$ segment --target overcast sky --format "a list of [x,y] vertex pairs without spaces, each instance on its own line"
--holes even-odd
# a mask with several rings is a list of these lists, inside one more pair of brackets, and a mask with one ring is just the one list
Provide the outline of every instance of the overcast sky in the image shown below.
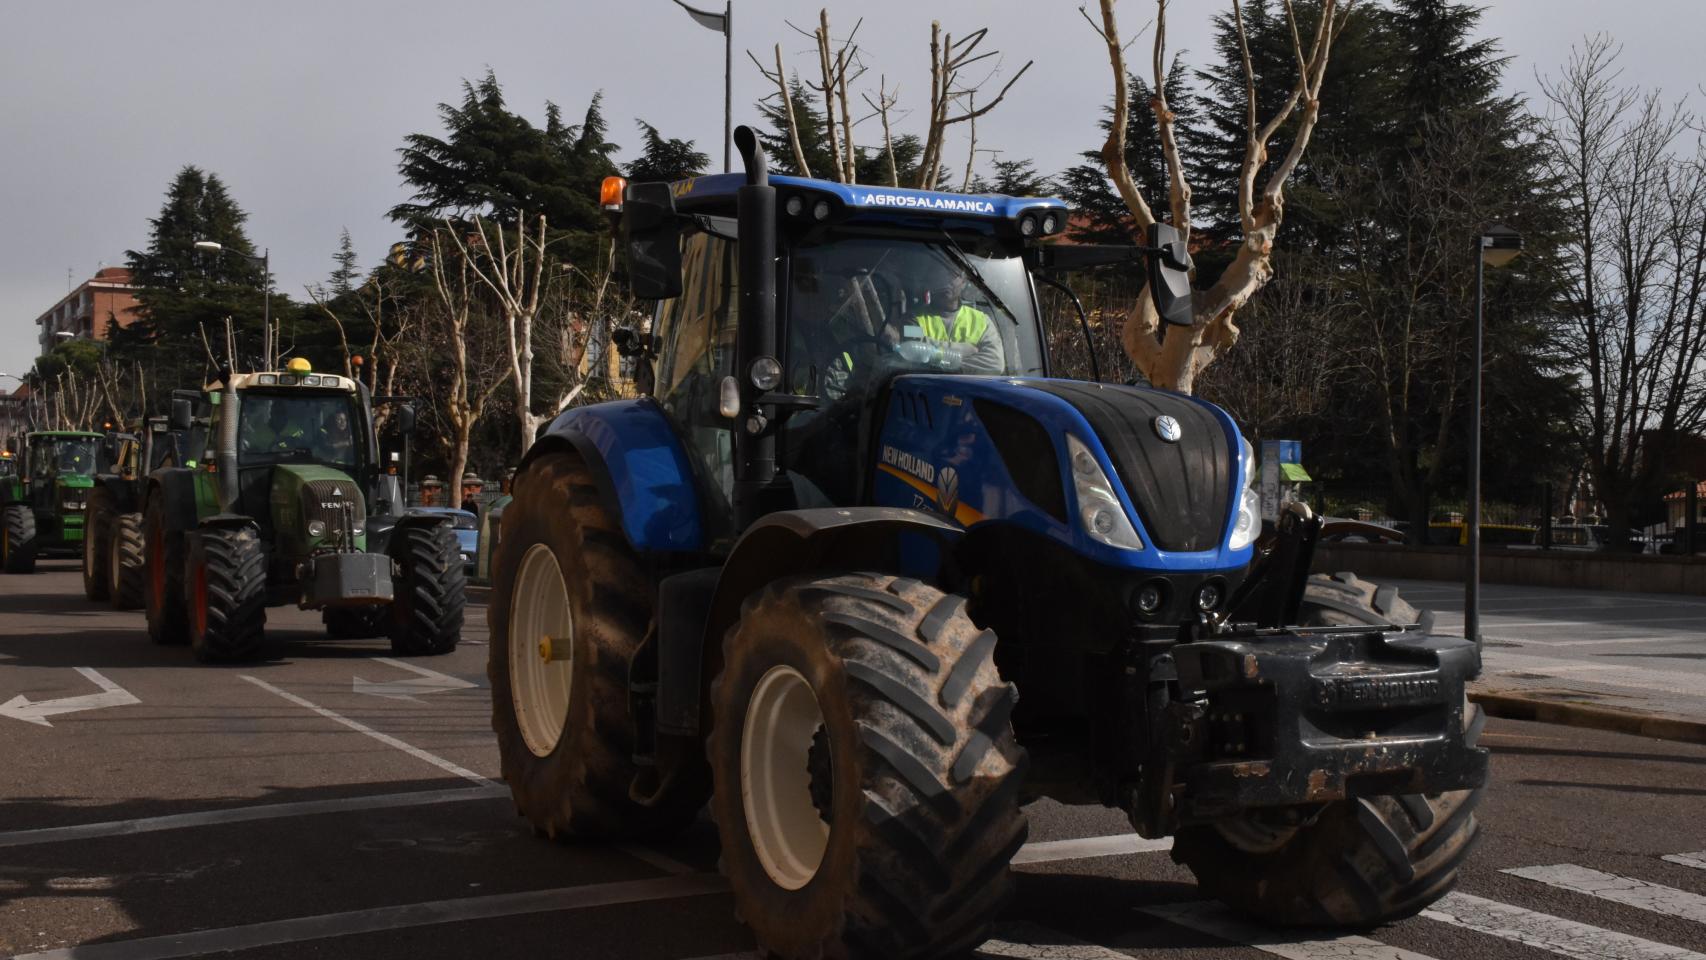
[[[511,107],[540,123],[546,99],[577,117],[594,91],[602,89],[613,138],[632,157],[638,116],[674,137],[693,138],[720,165],[723,49],[720,36],[695,24],[669,0],[503,2],[301,0],[269,4],[224,0],[9,2],[0,42],[0,355],[0,372],[22,373],[36,352],[34,318],[67,293],[67,269],[76,283],[142,245],[171,178],[186,163],[217,172],[249,215],[248,234],[258,247],[269,247],[278,289],[302,300],[304,285],[325,278],[340,228],[350,229],[363,266],[370,266],[398,235],[383,213],[404,197],[394,151],[408,132],[440,130],[435,105],[460,97],[460,81],[494,69]],[[1111,87],[1100,41],[1078,13],[1079,0],[862,0],[830,7],[837,33],[865,17],[858,38],[873,69],[899,84],[903,108],[918,108],[927,88],[929,22],[934,17],[955,33],[986,24],[1009,73],[1029,58],[1038,62],[979,129],[980,145],[1035,159],[1043,171],[1056,172],[1097,141],[1096,121]],[[1623,44],[1626,79],[1695,97],[1704,76],[1698,46],[1706,16],[1702,0],[1489,0],[1483,26],[1514,58],[1506,80],[1514,91],[1533,95],[1535,72],[1555,72],[1584,34],[1611,30]],[[743,53],[781,43],[791,66],[810,66],[809,43],[782,23],[809,21],[819,7],[779,0],[736,0],[735,121],[752,121],[766,84]],[[1228,4],[1209,0],[1174,0],[1170,47],[1207,54],[1210,15]],[[1123,0],[1121,15],[1128,34],[1151,18],[1153,3]],[[963,139],[949,149],[950,163],[963,164]]]

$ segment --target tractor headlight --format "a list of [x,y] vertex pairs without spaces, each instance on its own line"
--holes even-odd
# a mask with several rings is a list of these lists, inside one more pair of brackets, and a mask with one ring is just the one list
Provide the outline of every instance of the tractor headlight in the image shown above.
[[1113,547],[1142,550],[1143,545],[1113,490],[1113,486],[1095,457],[1081,441],[1069,434],[1066,438],[1072,470],[1075,495],[1080,522],[1092,539]]
[[326,531],[326,525],[323,521],[317,520],[312,520],[307,525],[307,532],[311,537],[318,538],[324,535]]
[[1239,506],[1228,542],[1228,548],[1236,550],[1252,544],[1260,528],[1260,498],[1256,486],[1256,467],[1254,449],[1247,439],[1240,437],[1240,458],[1241,470],[1246,482],[1241,494]]

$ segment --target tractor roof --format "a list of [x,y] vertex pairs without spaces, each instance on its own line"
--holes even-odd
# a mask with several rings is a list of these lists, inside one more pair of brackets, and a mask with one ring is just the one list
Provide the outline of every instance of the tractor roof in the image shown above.
[[30,438],[67,439],[100,439],[105,435],[99,432],[85,431],[34,431],[27,435]]
[[256,388],[301,387],[337,390],[353,393],[357,390],[356,381],[339,375],[327,374],[305,373],[290,371],[234,373],[223,383],[215,382],[204,385],[204,391],[228,389],[240,391]]
[[[933,191],[836,182],[786,175],[773,175],[768,182],[778,190],[778,213],[784,213],[790,196],[800,196],[806,201],[803,215],[811,216],[810,208],[817,199],[827,199],[838,221],[923,226],[949,221],[1016,227],[1027,214],[1039,218],[1053,212],[1054,233],[1065,227],[1067,205],[1055,198],[1032,198]],[[713,213],[732,210],[738,189],[746,184],[745,174],[730,173],[704,176],[675,182],[671,186],[677,208],[685,212]]]

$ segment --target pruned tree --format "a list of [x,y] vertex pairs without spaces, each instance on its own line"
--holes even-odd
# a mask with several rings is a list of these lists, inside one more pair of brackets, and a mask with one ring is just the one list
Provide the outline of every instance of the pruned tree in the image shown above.
[[1600,34],[1576,49],[1560,76],[1542,81],[1556,153],[1555,175],[1563,186],[1573,229],[1563,252],[1568,282],[1565,345],[1582,365],[1575,431],[1614,534],[1629,530],[1642,503],[1656,496],[1667,479],[1671,449],[1683,434],[1706,428],[1706,210],[1706,150],[1687,138],[1698,122],[1680,103],[1666,104],[1658,93],[1623,85],[1616,62],[1619,51],[1610,38]]
[[975,106],[976,95],[983,84],[993,77],[993,71],[974,84],[961,77],[966,68],[992,57],[998,57],[998,51],[976,52],[988,34],[988,28],[980,28],[957,40],[942,31],[940,21],[932,21],[930,52],[931,62],[931,97],[929,123],[916,185],[920,189],[936,189],[941,174],[947,133],[955,124],[972,122],[993,110],[1035,61],[1028,61],[1015,72],[991,99],[981,107]]
[[[404,346],[409,338],[419,332],[422,321],[422,303],[418,298],[398,296],[392,276],[397,268],[387,265],[375,270],[360,287],[348,290],[341,296],[336,294],[336,273],[333,286],[307,285],[305,289],[313,305],[334,324],[342,356],[344,375],[362,381],[374,395],[392,395],[408,358]],[[375,424],[382,431],[392,412],[390,406],[379,406],[374,410]],[[366,333],[366,344],[352,343],[351,326]],[[360,320],[359,327],[348,315],[352,308]]]
[[544,215],[520,217],[513,237],[501,226],[476,215],[472,223],[474,234],[467,236],[447,219],[443,233],[454,242],[461,260],[496,301],[506,346],[514,415],[519,428],[522,455],[531,446],[539,427],[567,405],[567,401],[547,415],[536,414],[532,408],[534,385],[534,326],[539,314],[545,279],[547,223]]
[[433,312],[438,334],[423,354],[423,360],[437,368],[427,357],[446,362],[448,381],[431,375],[422,383],[434,392],[434,407],[450,428],[450,477],[459,478],[466,472],[472,435],[494,393],[506,382],[489,361],[494,352],[485,349],[489,331],[480,329],[484,309],[479,302],[477,280],[462,240],[449,229],[438,229],[429,234],[429,258],[436,301]]
[[[1278,110],[1264,120],[1258,116],[1256,78],[1250,63],[1240,0],[1233,0],[1232,11],[1243,56],[1248,134],[1236,197],[1242,235],[1231,261],[1212,286],[1195,294],[1192,324],[1164,330],[1145,289],[1131,309],[1122,334],[1122,345],[1139,371],[1156,386],[1190,393],[1199,373],[1239,339],[1236,313],[1271,279],[1275,238],[1284,216],[1285,184],[1305,153],[1319,115],[1320,97],[1332,44],[1353,10],[1354,0],[1321,0],[1312,31],[1300,23],[1294,0],[1284,0],[1298,75]],[[1145,230],[1158,219],[1128,166],[1126,130],[1131,111],[1125,53],[1112,0],[1100,0],[1101,24],[1092,23],[1104,41],[1114,81],[1113,115],[1102,154],[1107,171],[1138,230]],[[1167,219],[1190,240],[1192,190],[1180,159],[1175,115],[1167,100],[1166,16],[1169,0],[1156,0],[1150,109],[1155,119],[1167,172]],[[1268,150],[1277,133],[1295,120],[1287,150],[1277,165],[1268,167]]]

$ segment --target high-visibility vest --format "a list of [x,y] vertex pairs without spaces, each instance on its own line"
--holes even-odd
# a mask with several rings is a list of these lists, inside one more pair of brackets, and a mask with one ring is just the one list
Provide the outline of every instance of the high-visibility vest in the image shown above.
[[989,320],[987,314],[969,305],[962,304],[954,314],[952,329],[948,329],[943,316],[929,314],[919,315],[914,318],[921,327],[927,339],[960,343],[978,343],[987,331]]

